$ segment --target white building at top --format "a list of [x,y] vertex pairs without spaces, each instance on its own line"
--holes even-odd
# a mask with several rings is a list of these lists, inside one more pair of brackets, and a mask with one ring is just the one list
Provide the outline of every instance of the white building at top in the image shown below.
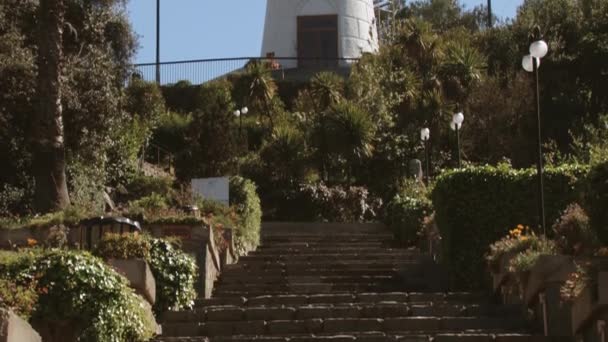
[[291,61],[279,60],[283,68],[306,67],[315,58],[326,61],[338,58],[358,58],[365,52],[376,52],[378,48],[378,37],[373,0],[268,0],[262,50],[262,56],[288,57],[301,59]]

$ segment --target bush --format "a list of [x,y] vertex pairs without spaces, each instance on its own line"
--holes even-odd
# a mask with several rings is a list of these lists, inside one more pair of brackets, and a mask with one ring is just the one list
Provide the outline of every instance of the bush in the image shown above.
[[432,214],[432,204],[428,198],[424,195],[423,191],[410,188],[414,191],[403,191],[395,196],[387,205],[385,210],[385,222],[395,234],[398,240],[408,246],[417,246],[423,231],[425,224],[425,218]]
[[168,208],[168,202],[167,198],[161,195],[156,193],[151,194],[129,203],[129,207],[133,210],[154,211],[166,209]]
[[510,262],[508,271],[516,273],[529,272],[537,262],[540,256],[545,255],[555,255],[557,252],[557,247],[554,241],[542,237],[533,236],[529,237],[530,243],[528,247],[516,255]]
[[55,321],[70,321],[77,330],[79,341],[103,342],[108,341],[144,341],[150,339],[154,333],[153,322],[149,321],[138,297],[128,285],[126,280],[98,259],[85,252],[51,250],[47,251],[27,252],[8,258],[0,258],[0,276],[28,284],[35,281],[39,297],[32,315],[33,319],[51,319]]
[[229,191],[230,205],[235,207],[238,216],[240,220],[236,228],[235,243],[238,253],[242,253],[246,248],[254,248],[258,246],[260,236],[262,212],[261,210],[260,199],[257,193],[256,185],[251,180],[236,176],[230,178]]
[[36,282],[31,282],[28,284],[16,284],[13,280],[0,278],[0,308],[10,309],[24,319],[29,319],[29,318],[34,310],[35,305],[38,299],[38,295],[36,291]]
[[132,178],[126,186],[127,193],[122,195],[120,199],[122,202],[126,202],[136,200],[154,193],[168,197],[170,197],[173,193],[173,181],[171,178],[159,177],[152,177],[139,174]]
[[[483,256],[490,244],[506,235],[506,228],[521,224],[532,226],[537,222],[537,179],[535,170],[514,170],[507,166],[494,167],[484,166],[446,171],[438,177],[432,193],[432,199],[438,225],[442,235],[443,255],[451,275],[452,284],[464,288],[481,288],[484,283],[484,267]],[[587,172],[584,168],[576,166],[564,166],[545,170],[545,202],[547,221],[551,222],[556,220],[562,210],[569,204],[577,200],[580,188],[578,178]]]
[[94,254],[105,259],[142,259],[148,261],[150,260],[151,243],[147,237],[137,234],[118,234],[110,233],[104,235],[95,248]]
[[608,162],[603,162],[592,167],[589,173],[587,180],[588,184],[585,199],[587,211],[589,215],[591,227],[593,229],[603,245],[608,245]]
[[519,253],[529,248],[532,242],[530,238],[532,233],[529,227],[521,225],[519,225],[512,230],[510,230],[508,235],[490,245],[490,250],[486,258],[491,270],[496,273],[501,272],[500,266],[501,258],[510,253]]
[[198,272],[196,264],[193,258],[174,246],[172,242],[166,240],[151,238],[150,241],[151,246],[149,263],[156,282],[156,302],[154,306],[155,313],[159,314],[168,310],[178,310],[190,308],[194,305],[194,300],[196,297],[195,283]]
[[124,234],[106,234],[95,249],[95,254],[106,259],[113,258],[122,259],[139,258],[148,262],[156,282],[156,302],[154,306],[154,311],[159,314],[168,310],[178,310],[192,307],[196,294],[194,286],[197,275],[197,269],[194,259],[175,246],[173,241],[153,238],[146,235]]
[[336,186],[331,187],[322,183],[317,184],[303,184],[295,193],[291,194],[291,201],[285,203],[285,207],[295,211],[283,216],[291,216],[291,219],[303,221],[342,222],[363,222],[375,219],[381,205],[381,201],[372,197],[366,188],[353,186],[348,187]]
[[568,206],[558,221],[554,225],[552,229],[555,236],[555,239],[561,252],[569,255],[592,254],[597,246],[597,238],[591,228],[589,222],[589,218],[585,212],[578,204],[575,203]]

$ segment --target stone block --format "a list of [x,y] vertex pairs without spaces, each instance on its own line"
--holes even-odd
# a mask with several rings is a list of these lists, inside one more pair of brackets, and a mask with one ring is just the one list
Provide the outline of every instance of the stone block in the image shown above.
[[130,259],[126,260],[122,259],[109,259],[108,263],[116,272],[124,276],[129,281],[130,285],[135,291],[146,299],[149,303],[154,304],[156,297],[156,285],[154,277],[150,268],[146,261],[139,259]]
[[433,317],[408,317],[406,318],[388,318],[384,320],[384,331],[435,331],[440,329],[441,323],[441,319]]
[[210,308],[206,310],[206,319],[209,321],[239,321],[243,320],[244,314],[244,310],[240,308]]
[[327,333],[350,332],[375,331],[383,331],[383,319],[344,319],[340,318],[334,319],[333,318],[324,320],[324,332]]
[[245,311],[245,320],[289,320],[294,318],[296,310],[295,308],[247,308]]
[[18,316],[11,311],[10,310],[0,309],[0,342],[40,342],[42,341],[41,337],[32,327],[29,323]]

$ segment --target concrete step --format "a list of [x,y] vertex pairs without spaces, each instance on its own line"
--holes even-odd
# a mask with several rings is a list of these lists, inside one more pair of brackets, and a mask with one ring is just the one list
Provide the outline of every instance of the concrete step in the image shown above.
[[526,328],[526,322],[522,319],[510,319],[491,317],[392,317],[388,318],[338,318],[295,320],[273,320],[218,322],[205,322],[171,323],[163,324],[163,336],[206,336],[210,337],[219,336],[244,335],[281,335],[304,334],[336,334],[366,332],[418,332],[422,333],[461,332],[469,330],[480,331],[520,331]]
[[384,281],[380,282],[368,282],[346,283],[301,283],[279,284],[221,284],[214,289],[214,295],[232,295],[236,296],[249,295],[269,295],[290,294],[288,293],[299,294],[332,293],[372,292],[384,292],[395,291],[402,287],[401,283],[397,281]]
[[215,337],[210,339],[206,337],[164,337],[154,340],[157,342],[247,342],[251,341],[266,342],[354,342],[358,341],[369,342],[477,342],[573,342],[573,338],[555,337],[547,337],[522,333],[446,333],[422,335],[409,334],[405,333],[373,333],[354,334],[326,335],[298,335],[281,337],[279,336],[249,336],[243,335],[239,336],[219,337]]
[[232,305],[237,306],[282,306],[303,305],[326,304],[336,304],[375,303],[388,302],[418,304],[434,303],[434,305],[453,304],[478,304],[487,302],[487,297],[482,293],[459,292],[449,293],[428,293],[386,292],[382,293],[366,292],[361,293],[347,293],[339,294],[331,293],[309,294],[291,294],[272,296],[268,295],[256,296],[236,296],[232,297],[228,296],[215,297],[210,299],[200,299],[196,300],[196,307]]
[[211,306],[188,311],[168,312],[163,316],[163,322],[168,323],[191,322],[223,321],[262,320],[295,320],[341,318],[377,318],[400,317],[479,317],[483,316],[492,317],[510,317],[515,318],[520,315],[521,306],[501,306],[472,304],[466,305],[450,304],[438,305],[399,303],[395,302],[381,302],[380,303],[328,304],[261,306],[253,306],[249,307],[241,305]]
[[394,281],[399,279],[396,275],[351,275],[347,276],[339,275],[313,276],[315,275],[295,276],[285,276],[281,275],[277,276],[259,276],[254,273],[251,275],[242,275],[239,277],[229,277],[221,276],[216,285],[233,284],[243,285],[252,284],[277,284],[312,283],[329,283],[333,284],[344,283],[354,283],[373,282]]
[[292,269],[296,270],[301,269],[330,269],[341,270],[366,268],[377,269],[415,267],[419,266],[418,263],[407,260],[400,260],[396,259],[396,260],[338,260],[328,260],[324,263],[322,260],[311,262],[302,261],[300,262],[292,262],[288,261],[284,262],[279,261],[275,262],[269,261],[244,261],[226,267],[226,271],[245,269]]
[[349,253],[396,253],[422,255],[423,254],[416,250],[399,249],[386,247],[366,247],[362,248],[357,246],[355,247],[338,247],[334,246],[320,247],[285,247],[281,245],[262,245],[256,250],[251,252],[250,255],[267,254],[280,254],[289,255],[305,253],[316,254],[334,253],[338,254]]
[[329,260],[339,260],[344,262],[353,261],[374,261],[402,260],[405,261],[416,261],[420,260],[421,256],[404,253],[378,253],[368,254],[362,253],[340,254],[332,253],[330,254],[311,254],[289,255],[268,255],[262,254],[245,256],[240,258],[239,262],[245,263],[256,262],[283,262],[288,263],[311,262],[326,262]]
[[286,270],[282,269],[256,270],[246,269],[226,271],[221,275],[221,280],[234,278],[239,279],[243,277],[259,277],[264,278],[269,277],[308,276],[310,275],[322,277],[325,276],[355,276],[359,275],[366,276],[393,276],[404,273],[403,271],[395,267],[381,269],[375,268],[356,268],[345,270],[338,270],[325,268],[321,269],[316,269],[314,268],[298,270],[297,275],[291,273]]

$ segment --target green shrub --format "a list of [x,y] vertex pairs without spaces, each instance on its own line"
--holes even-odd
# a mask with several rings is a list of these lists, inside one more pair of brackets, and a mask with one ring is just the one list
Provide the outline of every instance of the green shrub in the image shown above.
[[151,246],[149,263],[156,282],[156,302],[154,306],[154,311],[159,314],[168,310],[177,310],[191,308],[194,304],[194,300],[196,297],[195,282],[197,278],[197,267],[193,258],[174,246],[172,242],[166,240],[151,238],[150,241]]
[[527,248],[519,253],[512,259],[510,260],[509,267],[509,271],[515,273],[529,272],[534,266],[541,255],[555,255],[557,252],[557,246],[554,241],[542,237],[532,236],[529,239],[531,242]]
[[552,228],[558,247],[562,253],[570,255],[578,255],[583,254],[588,255],[592,254],[597,246],[597,238],[589,223],[589,218],[583,209],[575,203],[568,206],[559,219]]
[[29,318],[34,310],[35,305],[38,299],[38,295],[36,291],[36,282],[30,282],[29,284],[23,285],[18,284],[11,280],[0,278],[0,308],[10,309],[24,319],[29,319]]
[[432,213],[432,203],[424,197],[418,198],[398,194],[388,204],[386,208],[385,221],[394,233],[400,242],[408,246],[417,246],[422,233],[425,218]]
[[168,207],[168,202],[167,198],[161,195],[156,193],[151,194],[129,203],[129,207],[136,210],[140,209],[144,211],[153,211],[167,209]]
[[141,300],[128,285],[126,279],[119,275],[97,258],[85,252],[50,250],[48,251],[25,252],[24,255],[0,258],[0,275],[21,282],[36,281],[36,291],[39,295],[32,317],[34,320],[51,318],[57,321],[70,321],[77,330],[79,341],[103,342],[128,341],[144,341],[150,339],[154,333],[154,326],[148,319],[141,304]]
[[194,286],[197,275],[197,268],[194,259],[174,245],[175,241],[152,238],[146,235],[122,234],[107,234],[102,239],[95,250],[95,254],[105,259],[112,258],[124,259],[137,258],[146,260],[149,264],[156,282],[156,302],[154,306],[154,311],[159,314],[168,310],[178,310],[192,307],[196,294]]
[[603,162],[592,167],[587,178],[587,186],[585,199],[587,211],[589,215],[591,226],[602,243],[604,245],[608,245],[608,162]]
[[153,177],[142,175],[138,175],[133,178],[130,181],[126,186],[127,194],[122,195],[120,199],[123,202],[133,201],[155,193],[169,198],[173,193],[173,181],[171,178],[159,177]]
[[258,246],[259,242],[261,226],[262,211],[261,210],[260,199],[257,193],[256,185],[251,180],[236,176],[230,178],[229,189],[230,205],[234,207],[238,216],[240,221],[236,228],[235,241],[235,245],[239,253],[243,252],[245,248],[250,247],[254,248]]
[[[506,235],[508,228],[521,224],[534,226],[537,221],[537,179],[535,170],[515,170],[507,166],[485,166],[446,171],[437,178],[432,194],[432,199],[436,214],[437,223],[442,235],[443,256],[450,272],[452,285],[464,288],[481,288],[484,283],[484,256],[489,245]],[[579,166],[564,166],[545,170],[545,202],[547,222],[554,222],[567,205],[577,200],[580,188],[579,178],[586,173],[586,169]]]
[[105,235],[99,242],[96,247],[94,254],[105,259],[130,259],[134,258],[149,261],[150,257],[151,244],[148,238],[139,234],[117,234],[111,233]]

